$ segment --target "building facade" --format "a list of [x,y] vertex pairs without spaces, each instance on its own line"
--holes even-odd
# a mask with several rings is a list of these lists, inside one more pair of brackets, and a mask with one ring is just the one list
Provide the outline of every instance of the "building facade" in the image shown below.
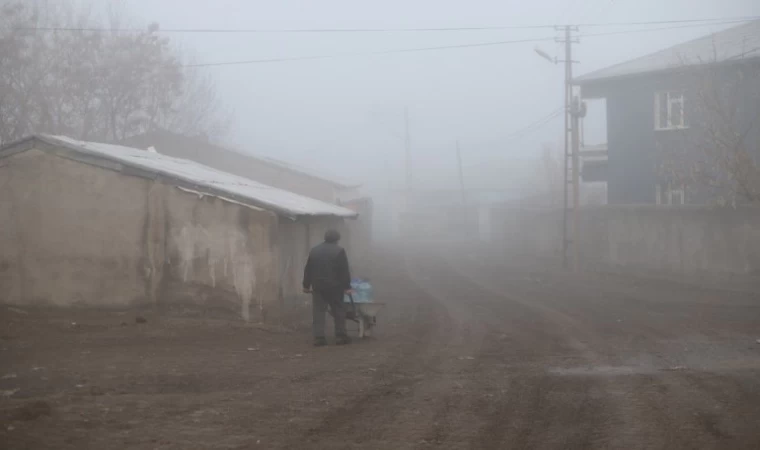
[[[723,193],[715,191],[721,180],[728,181],[729,173],[719,173],[716,162],[710,160],[716,151],[743,151],[756,164],[760,163],[760,21],[755,21],[649,55],[588,74],[575,79],[584,99],[605,99],[607,136],[605,174],[590,174],[596,180],[606,178],[609,204],[664,204],[707,203]],[[737,138],[731,142],[723,140],[728,134]]]
[[36,136],[3,147],[0,151],[0,237],[0,286],[3,303],[26,305],[125,307],[144,304],[151,305],[191,304],[209,308],[230,307],[247,320],[265,320],[280,313],[299,298],[301,272],[309,248],[319,242],[326,228],[346,229],[345,220],[357,217],[354,211],[260,184],[188,161],[125,147],[82,142],[62,137]]

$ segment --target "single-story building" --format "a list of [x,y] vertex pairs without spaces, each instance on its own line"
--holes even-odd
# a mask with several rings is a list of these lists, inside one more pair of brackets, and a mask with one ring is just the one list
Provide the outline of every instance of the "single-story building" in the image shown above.
[[359,191],[360,183],[331,174],[324,174],[315,169],[303,167],[292,163],[276,159],[217,145],[202,137],[191,137],[164,130],[155,130],[128,138],[117,144],[142,149],[153,148],[159,153],[170,156],[194,161],[219,170],[251,179],[275,187],[330,203],[340,203],[361,197]]
[[35,135],[0,148],[0,290],[4,304],[121,307],[146,303],[159,305],[185,302],[209,306],[234,305],[247,321],[253,316],[261,320],[281,312],[289,300],[298,298],[302,268],[309,248],[320,241],[326,228],[333,227],[346,234],[345,220],[358,217],[356,212],[338,205],[316,200],[211,168],[195,162],[123,146],[83,142],[60,136]]
[[274,187],[292,192],[329,203],[342,205],[354,210],[361,209],[359,217],[347,224],[349,234],[343,242],[354,250],[350,256],[354,266],[364,275],[368,275],[371,257],[370,252],[372,236],[373,206],[371,199],[362,195],[360,191],[361,183],[333,174],[327,174],[313,168],[304,167],[288,162],[228,147],[215,144],[200,136],[188,136],[164,130],[158,129],[127,138],[117,144],[145,150],[151,148],[160,154],[193,161],[218,170],[250,179]]

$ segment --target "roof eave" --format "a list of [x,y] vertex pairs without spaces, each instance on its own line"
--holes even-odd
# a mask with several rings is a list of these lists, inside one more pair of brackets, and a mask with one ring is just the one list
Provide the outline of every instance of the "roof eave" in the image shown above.
[[37,135],[31,135],[20,139],[15,140],[1,146],[0,147],[0,158],[6,157],[18,153],[25,151],[29,149],[34,148],[32,142],[39,139]]
[[231,153],[247,158],[276,169],[284,170],[322,182],[329,184],[334,187],[345,189],[353,189],[361,187],[362,183],[346,183],[311,173],[305,170],[301,170],[290,163],[273,158],[252,153],[240,149],[219,145],[209,142],[202,142],[193,137],[164,130],[149,131],[126,140],[127,142],[137,137],[141,137],[148,139],[153,136],[159,137],[166,137],[170,139],[184,139],[197,142],[195,143],[214,147],[216,151],[223,151]]
[[273,158],[265,157],[259,157],[240,151],[230,150],[228,151],[233,151],[246,157],[254,159],[273,168],[290,172],[298,175],[307,177],[320,182],[326,183],[335,188],[346,189],[355,189],[361,187],[362,183],[352,183],[348,184],[307,172],[291,165],[284,161],[280,161]]
[[[23,152],[35,148],[45,151],[52,152],[50,147],[67,149],[71,152],[87,155],[87,158],[78,157],[74,154],[55,153],[59,156],[82,163],[96,166],[110,170],[115,170],[130,175],[148,179],[164,179],[176,187],[192,190],[200,194],[231,200],[246,206],[270,211],[278,215],[290,218],[294,220],[300,217],[320,217],[357,218],[359,214],[305,214],[265,202],[256,201],[228,192],[196,184],[189,180],[156,171],[150,170],[121,161],[115,162],[100,155],[88,152],[86,148],[76,147],[67,143],[45,135],[31,135],[3,146],[0,150],[0,158]],[[42,146],[34,145],[41,142]],[[101,164],[96,164],[96,161],[101,161]],[[124,170],[125,166],[128,170]]]
[[642,71],[631,73],[587,78],[593,74],[593,73],[575,78],[572,84],[577,86],[581,86],[613,81],[623,80],[651,75],[657,75],[690,70],[700,67],[740,64],[745,63],[760,62],[760,55],[756,56],[752,56],[715,62],[710,62],[699,64],[689,64],[681,66],[646,71]]

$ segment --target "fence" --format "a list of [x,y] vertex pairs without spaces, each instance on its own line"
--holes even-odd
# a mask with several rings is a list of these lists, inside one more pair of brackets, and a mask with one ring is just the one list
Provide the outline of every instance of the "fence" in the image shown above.
[[[647,206],[605,206],[582,209],[580,216],[579,262],[586,268],[612,267],[667,274],[700,275],[760,275],[760,208],[665,207]],[[491,212],[493,238],[505,251],[541,257],[559,257],[561,253],[562,213],[557,210],[496,207]],[[571,256],[575,243],[570,242]]]

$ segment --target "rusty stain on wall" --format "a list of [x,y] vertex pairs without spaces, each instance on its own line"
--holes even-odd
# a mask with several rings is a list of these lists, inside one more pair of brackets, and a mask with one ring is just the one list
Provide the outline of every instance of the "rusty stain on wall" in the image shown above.
[[[241,302],[241,314],[247,321],[249,318],[249,308],[253,297],[256,284],[256,273],[263,269],[257,266],[257,256],[248,251],[247,244],[248,237],[240,231],[227,225],[217,224],[207,228],[202,225],[192,224],[182,224],[173,234],[171,238],[171,245],[176,248],[180,273],[183,281],[187,282],[193,279],[193,266],[199,264],[206,270],[212,287],[216,288],[219,282],[229,279]],[[257,237],[250,236],[255,241]],[[257,255],[263,260],[262,255]]]

